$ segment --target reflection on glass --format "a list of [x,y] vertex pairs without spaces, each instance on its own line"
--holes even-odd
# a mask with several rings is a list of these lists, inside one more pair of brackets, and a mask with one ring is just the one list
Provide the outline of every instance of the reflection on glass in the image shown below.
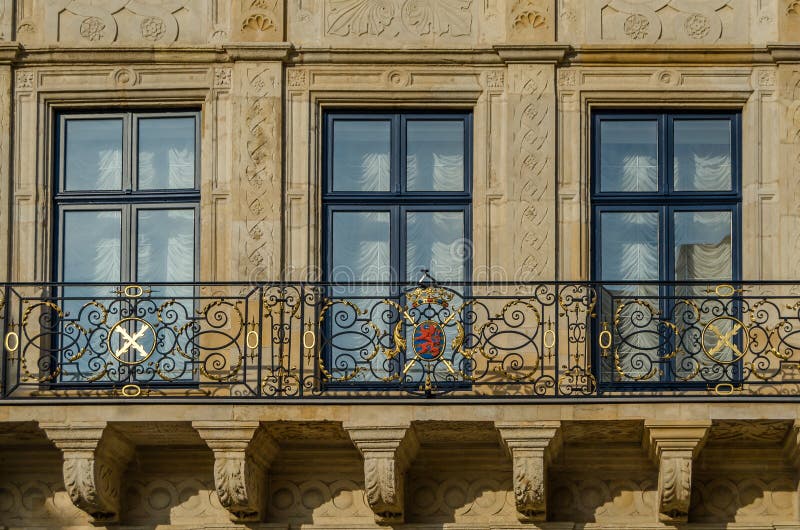
[[460,120],[417,120],[407,122],[407,188],[412,191],[462,191],[464,187],[464,122]]
[[[121,232],[121,212],[117,210],[97,211],[73,211],[65,211],[63,218],[63,243],[62,280],[66,282],[120,282]],[[87,338],[79,329],[95,330],[101,314],[90,302],[95,301],[110,309],[112,305],[110,298],[112,286],[71,285],[64,288],[62,306],[64,315],[60,323],[60,334],[58,348],[62,370],[60,377],[62,381],[84,381],[98,373],[102,373],[103,367],[107,361],[111,372],[116,362],[113,358],[107,359],[103,333],[90,333]]]
[[357,212],[336,211],[332,216],[333,243],[332,247],[332,266],[330,279],[335,282],[390,281],[390,215],[389,211]]
[[166,189],[193,188],[195,181],[195,119],[191,117],[177,117],[173,118],[143,118],[138,121],[138,183],[140,189]]
[[720,191],[731,190],[731,132],[729,120],[675,120],[674,125],[674,188],[679,191]]
[[464,237],[464,221],[462,212],[408,212],[406,217],[407,229],[407,251],[406,267],[408,280],[415,280],[422,274],[420,269],[427,269],[433,277],[440,281],[463,281],[465,277],[465,263],[469,249]]
[[601,164],[600,187],[602,192],[642,192],[658,190],[658,122],[654,120],[631,120],[625,121],[605,120],[600,123],[600,160]]
[[600,219],[601,239],[601,261],[602,281],[650,281],[659,279],[659,241],[659,214],[655,212],[603,212]]
[[121,119],[71,119],[66,121],[65,174],[65,190],[117,190],[122,188],[122,137],[123,123]]
[[696,212],[678,212],[674,213],[675,239],[675,279],[679,281],[701,280],[720,281],[729,281],[732,277],[732,253],[731,238],[732,220],[731,213],[727,211],[698,211]]
[[64,281],[73,282],[115,282],[120,280],[121,224],[121,214],[119,210],[99,211],[73,211],[64,212],[63,241],[63,267],[62,276]]
[[335,120],[333,124],[333,190],[338,191],[389,191],[390,184],[391,121],[386,120],[357,121],[353,120]]

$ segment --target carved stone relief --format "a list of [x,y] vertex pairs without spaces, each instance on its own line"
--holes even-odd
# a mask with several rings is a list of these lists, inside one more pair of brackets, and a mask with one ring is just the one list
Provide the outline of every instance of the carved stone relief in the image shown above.
[[727,475],[723,477],[704,476],[695,478],[693,482],[690,519],[697,523],[711,522],[715,523],[726,522],[762,522],[768,520],[791,520],[793,516],[793,507],[797,489],[797,482],[793,478],[784,476],[776,477],[767,475],[757,476]]
[[278,252],[280,245],[280,173],[281,153],[280,140],[280,65],[248,63],[237,66],[236,75],[241,71],[242,77],[243,105],[240,109],[242,119],[240,164],[243,168],[243,174],[239,181],[239,191],[241,218],[239,239],[242,253],[239,263],[239,277],[248,280],[261,280],[277,278],[279,265]]
[[443,478],[439,476],[410,476],[408,490],[408,520],[415,522],[426,522],[455,520],[456,522],[489,521],[496,523],[504,521],[510,524],[514,522],[516,513],[511,482],[508,478],[488,473],[482,476],[460,475]]
[[283,26],[284,0],[235,0],[233,6],[231,35],[233,41],[275,42],[283,41]]
[[778,17],[780,37],[782,41],[797,42],[797,35],[800,34],[800,0],[781,0],[781,4]]
[[126,523],[144,524],[165,518],[173,524],[192,524],[198,521],[226,523],[226,512],[220,503],[213,483],[192,478],[172,478],[174,479],[134,480],[126,482],[124,501],[124,516]]
[[[45,42],[55,40],[59,42],[86,45],[105,45],[115,42],[137,42],[144,45],[167,45],[177,42],[204,42],[209,39],[205,29],[206,20],[206,0],[110,0],[100,3],[83,0],[56,0],[45,3],[45,33],[39,36]],[[31,22],[24,22],[31,25],[29,29],[33,32],[35,28]],[[24,34],[21,24],[17,31]]]
[[354,43],[383,41],[389,44],[398,37],[405,41],[432,42],[469,38],[473,33],[474,17],[473,0],[324,0],[324,34],[331,38],[352,38]]
[[374,516],[366,501],[363,482],[355,481],[345,477],[326,477],[309,480],[294,480],[283,478],[277,478],[270,481],[270,491],[268,504],[269,520],[274,521],[285,521],[294,520],[315,521],[335,519],[340,524],[344,522],[367,524],[372,523]]
[[749,23],[750,7],[745,0],[592,0],[587,17],[587,37],[590,42],[604,41],[643,44],[659,42],[680,42],[698,44],[709,44],[717,42],[746,42],[749,38]]
[[514,0],[508,13],[508,35],[510,41],[539,42],[548,42],[554,40],[555,35],[554,12],[553,0]]
[[554,201],[553,177],[554,157],[554,129],[555,117],[552,102],[554,98],[553,69],[548,66],[511,65],[509,69],[510,89],[509,101],[513,105],[511,143],[512,178],[509,179],[512,210],[510,222],[516,235],[514,254],[515,260],[513,277],[520,280],[552,278],[554,270],[553,243]]
[[585,476],[563,473],[552,473],[549,517],[554,521],[597,522],[625,521],[629,524],[637,521],[643,523],[652,523],[656,516],[656,485],[653,480],[636,477],[590,476]]

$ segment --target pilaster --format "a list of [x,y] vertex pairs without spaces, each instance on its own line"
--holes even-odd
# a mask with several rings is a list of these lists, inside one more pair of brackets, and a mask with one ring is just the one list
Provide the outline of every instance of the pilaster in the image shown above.
[[367,426],[345,425],[345,429],[364,459],[365,489],[368,503],[375,515],[376,523],[383,524],[403,523],[404,519],[404,492],[406,472],[418,451],[420,445],[415,432],[410,425],[398,426]]
[[266,501],[266,473],[279,450],[278,444],[261,426],[259,422],[213,421],[196,421],[191,424],[214,453],[214,475],[215,485],[220,502],[230,513],[233,522],[257,522],[264,520]]
[[560,421],[544,421],[542,422],[529,422],[495,423],[496,427],[499,431],[506,448],[513,461],[513,484],[516,507],[520,521],[525,522],[545,521],[547,517],[547,473],[550,462],[557,454],[561,446]]
[[710,421],[689,422],[685,421],[665,422],[645,421],[644,445],[654,463],[659,467],[658,498],[659,521],[674,523],[687,521],[690,507],[693,462],[702,448],[711,425]]
[[73,504],[90,515],[95,523],[114,523],[119,521],[122,476],[134,452],[134,446],[128,439],[104,422],[90,422],[86,423],[39,423],[47,436],[63,454],[63,468],[64,484]]

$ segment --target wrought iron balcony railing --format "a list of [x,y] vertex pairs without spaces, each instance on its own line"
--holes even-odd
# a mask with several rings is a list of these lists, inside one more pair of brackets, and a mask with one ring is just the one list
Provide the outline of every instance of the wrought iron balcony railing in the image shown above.
[[587,282],[477,283],[462,284],[409,284],[233,283],[118,285],[90,284],[6,284],[1,286],[3,352],[0,396],[3,400],[88,397],[149,398],[281,399],[441,397],[525,399],[663,397],[712,397],[730,395],[753,398],[800,395],[800,283],[679,284],[675,283],[605,284]]

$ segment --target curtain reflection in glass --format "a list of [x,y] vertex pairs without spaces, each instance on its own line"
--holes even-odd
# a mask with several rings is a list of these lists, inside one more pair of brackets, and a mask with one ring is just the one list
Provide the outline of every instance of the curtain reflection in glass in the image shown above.
[[[646,378],[651,372],[653,362],[657,359],[659,342],[656,320],[649,318],[651,312],[646,304],[658,311],[658,285],[643,285],[635,282],[659,280],[659,212],[603,212],[600,219],[601,241],[601,280],[613,282],[633,282],[628,285],[606,286],[614,299],[614,303],[601,308],[601,319],[607,322],[617,322],[615,342],[619,361],[612,365],[612,360],[608,358],[604,373],[618,369],[617,375],[623,378]],[[606,304],[611,301],[611,297],[605,297]],[[621,305],[622,311],[616,313]]]
[[643,120],[627,121],[605,120],[600,123],[600,161],[601,165],[600,188],[602,192],[641,192],[658,190],[658,122],[654,120],[647,121]]
[[464,237],[464,220],[462,212],[408,212],[406,217],[407,237],[406,268],[409,281],[421,275],[421,269],[427,269],[433,277],[440,281],[465,281],[465,259],[468,251]]
[[390,185],[391,121],[375,121],[335,120],[333,124],[333,190],[338,191],[389,191]]
[[[331,370],[335,378],[353,373],[358,367],[362,369],[359,379],[363,381],[380,379],[390,374],[384,367],[384,359],[379,358],[367,360],[375,345],[366,341],[365,336],[371,336],[372,328],[370,322],[377,327],[380,335],[388,335],[397,313],[382,304],[379,300],[392,296],[388,286],[350,286],[331,287],[331,298],[346,300],[358,306],[359,310],[366,312],[357,316],[348,305],[340,304],[333,306],[327,320],[331,328]],[[337,211],[332,214],[333,246],[330,280],[336,282],[387,282],[391,280],[390,250],[390,211],[357,212],[351,211]]]
[[122,131],[123,121],[119,119],[72,119],[66,121],[65,172],[65,190],[117,190],[122,188]]
[[674,156],[673,160],[674,176],[674,188],[679,191],[722,191],[731,190],[731,125],[729,120],[675,120],[674,125]]
[[412,191],[462,191],[464,187],[464,121],[420,120],[407,122],[407,188]]
[[[72,210],[63,213],[63,255],[61,277],[66,282],[119,282],[121,275],[121,212],[117,210],[97,211]],[[78,329],[70,324],[75,323],[88,331],[96,328],[96,319],[91,318],[93,307],[86,304],[92,300],[96,300],[108,308],[112,305],[110,298],[112,287],[68,286],[63,289],[63,309],[66,314],[60,325],[64,336],[61,341],[62,373],[60,378],[64,381],[85,381],[87,376],[99,372],[98,368],[105,362],[109,362],[109,378],[118,362],[101,354],[106,350],[104,333],[92,333],[89,338],[89,347],[84,355],[76,359],[81,344]]]
[[140,189],[166,189],[193,188],[195,177],[195,120],[192,116],[178,118],[143,118],[138,121],[138,183]]

